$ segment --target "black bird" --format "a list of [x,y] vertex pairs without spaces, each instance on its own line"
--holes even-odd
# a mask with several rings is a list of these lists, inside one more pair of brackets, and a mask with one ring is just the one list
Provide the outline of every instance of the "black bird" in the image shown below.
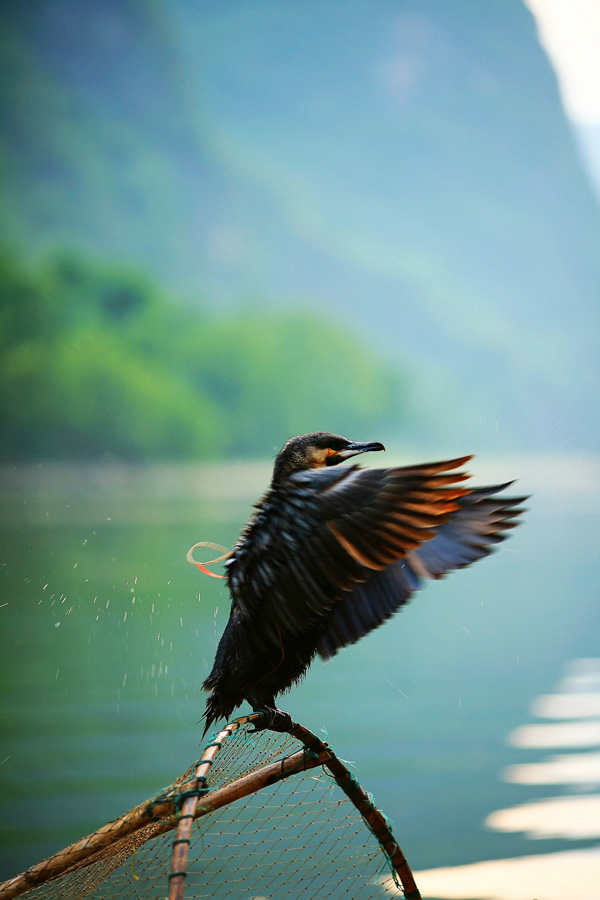
[[205,710],[206,732],[215,719],[226,718],[245,700],[264,714],[267,728],[287,728],[292,719],[276,707],[275,697],[301,679],[316,654],[326,659],[380,625],[405,604],[424,578],[437,579],[486,555],[506,536],[502,533],[515,526],[523,498],[497,497],[510,483],[484,488],[464,488],[467,473],[453,471],[469,460],[470,456],[437,463],[384,469],[334,468],[339,463],[364,452],[385,450],[383,444],[354,442],[334,433],[318,432],[290,438],[276,458],[270,491],[261,499],[226,563],[228,584],[232,599],[230,617],[217,649],[212,671],[202,686],[211,692]]

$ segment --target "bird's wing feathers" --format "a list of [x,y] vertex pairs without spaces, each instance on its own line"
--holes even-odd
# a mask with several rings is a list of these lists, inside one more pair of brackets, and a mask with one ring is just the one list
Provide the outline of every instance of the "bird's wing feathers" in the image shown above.
[[385,621],[407,602],[414,591],[420,589],[423,578],[440,578],[451,570],[463,567],[490,553],[494,545],[505,539],[503,532],[517,526],[516,518],[523,510],[520,504],[527,498],[496,498],[497,494],[509,485],[474,489],[457,500],[457,508],[437,530],[432,539],[409,551],[404,558],[380,572],[373,572],[365,583],[357,585],[351,592],[344,595],[331,614],[317,650],[323,658],[330,658],[341,648],[356,641]]
[[[451,471],[468,461],[469,457],[434,464],[390,469],[333,468],[301,472],[289,477],[284,486],[267,494],[240,538],[228,563],[228,579],[234,604],[243,616],[261,625],[252,632],[278,646],[283,636],[292,639],[312,629],[323,629],[333,610],[332,625],[351,636],[347,639],[329,637],[332,651],[361,636],[356,622],[349,633],[349,620],[359,616],[363,635],[381,622],[403,603],[402,592],[413,590],[414,573],[398,574],[394,565],[435,537],[459,508],[468,510],[468,491],[458,485],[469,476]],[[423,564],[440,568],[434,557]],[[450,541],[462,541],[451,532]]]

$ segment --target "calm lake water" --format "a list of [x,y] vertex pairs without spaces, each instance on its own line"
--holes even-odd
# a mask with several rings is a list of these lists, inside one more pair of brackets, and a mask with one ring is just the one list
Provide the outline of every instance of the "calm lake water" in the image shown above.
[[[39,467],[3,471],[0,525],[0,621],[2,653],[0,778],[1,826],[0,879],[11,876],[117,816],[174,780],[199,754],[204,697],[201,686],[228,615],[229,600],[223,582],[202,575],[185,561],[186,550],[199,539],[231,545],[269,479],[268,465],[201,468]],[[567,792],[567,788],[509,783],[500,776],[507,766],[536,761],[545,754],[507,743],[508,734],[531,719],[530,705],[538,695],[551,693],[571,659],[599,656],[598,552],[600,479],[596,459],[556,458],[472,461],[471,468],[480,484],[520,477],[518,491],[534,493],[525,522],[496,555],[429,587],[389,623],[326,665],[317,660],[304,683],[281,702],[296,719],[320,735],[322,727],[338,756],[354,763],[359,780],[394,823],[396,835],[414,870],[558,850],[566,840],[527,840],[521,832],[504,833],[483,826],[492,811]],[[592,840],[570,840],[569,847],[589,847]]]

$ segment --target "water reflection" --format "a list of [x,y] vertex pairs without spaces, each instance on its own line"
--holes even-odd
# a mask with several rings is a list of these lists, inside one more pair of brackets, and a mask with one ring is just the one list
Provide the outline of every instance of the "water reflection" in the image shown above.
[[[557,747],[592,747],[594,752],[565,754],[532,763],[524,763],[506,768],[503,778],[508,782],[524,785],[562,785],[580,792],[591,791],[600,784],[600,730],[599,711],[600,659],[590,658],[571,661],[556,694],[539,697],[532,705],[533,715],[563,719],[573,716],[573,721],[522,726],[512,732],[508,740],[513,746],[535,750]],[[455,898],[486,900],[527,900],[533,896],[542,900],[597,900],[600,895],[600,846],[589,849],[475,863],[470,865],[428,870],[417,874],[417,881],[423,894],[451,900]],[[488,828],[507,833],[523,832],[528,839],[592,840],[600,838],[600,793],[580,793],[539,799],[493,812],[484,821]]]
[[583,849],[533,856],[525,856],[503,860],[490,860],[458,867],[442,868],[416,874],[417,883],[424,897],[444,900],[547,900],[598,900],[598,885],[600,881],[600,849]]

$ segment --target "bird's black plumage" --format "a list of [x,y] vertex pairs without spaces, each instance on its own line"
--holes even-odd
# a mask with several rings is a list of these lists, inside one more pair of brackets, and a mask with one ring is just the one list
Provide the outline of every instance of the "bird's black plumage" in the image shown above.
[[343,647],[360,639],[396,612],[422,584],[422,578],[439,578],[488,554],[516,523],[524,499],[499,496],[508,485],[471,489],[463,487],[468,475],[455,471],[471,457],[430,464],[384,469],[332,468],[340,462],[360,453],[385,449],[381,443],[356,443],[331,433],[319,432],[290,439],[276,458],[271,488],[258,504],[227,562],[227,578],[232,600],[230,617],[219,644],[213,668],[203,686],[210,691],[205,713],[206,731],[214,720],[228,716],[246,699],[255,710],[276,711],[275,698],[303,676],[316,653],[328,659]]

